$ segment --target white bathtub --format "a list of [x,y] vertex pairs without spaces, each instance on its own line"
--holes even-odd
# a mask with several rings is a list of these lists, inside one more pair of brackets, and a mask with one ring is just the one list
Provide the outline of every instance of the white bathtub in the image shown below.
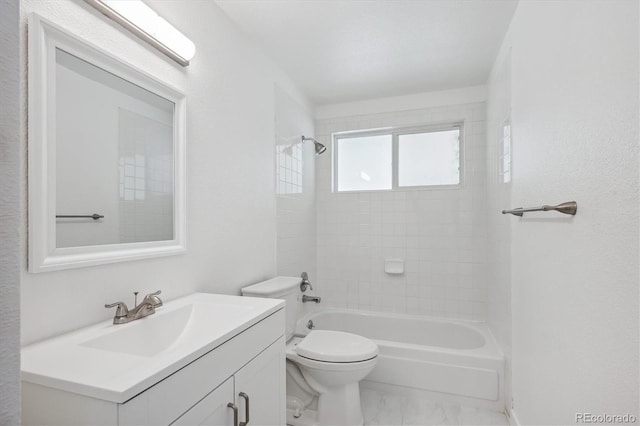
[[380,349],[378,364],[366,380],[383,384],[453,395],[469,400],[476,400],[481,405],[491,406],[500,409],[503,405],[503,384],[504,358],[487,326],[476,322],[384,313],[363,312],[340,309],[321,309],[306,315],[298,321],[296,334],[308,334],[307,321],[312,320],[316,329],[337,330],[362,335],[375,341]]

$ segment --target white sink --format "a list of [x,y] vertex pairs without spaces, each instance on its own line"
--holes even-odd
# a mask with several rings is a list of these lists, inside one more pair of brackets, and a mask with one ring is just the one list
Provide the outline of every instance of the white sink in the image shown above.
[[285,306],[282,300],[196,293],[189,296],[166,303],[152,315],[126,324],[114,325],[110,321],[22,348],[22,380],[114,402],[123,402],[263,319]]
[[[162,315],[152,315],[127,324],[126,327],[116,326],[113,331],[79,344],[82,346],[109,351],[141,356],[150,357],[169,348],[174,344],[185,334],[196,334],[203,331],[215,321],[222,322],[228,321],[232,316],[251,310],[251,306],[237,305],[220,305],[196,303],[186,305]],[[162,308],[158,308],[160,313]]]
[[132,323],[130,327],[117,329],[113,332],[87,341],[79,345],[108,351],[119,352],[150,357],[168,348],[182,335],[190,321],[193,310],[193,305],[187,305],[164,315],[150,316]]

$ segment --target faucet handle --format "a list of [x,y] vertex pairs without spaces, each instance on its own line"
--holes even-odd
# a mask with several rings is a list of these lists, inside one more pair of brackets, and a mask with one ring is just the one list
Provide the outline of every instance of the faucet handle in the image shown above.
[[115,302],[117,303],[109,304],[105,304],[105,308],[112,308],[117,306],[117,311],[116,309],[115,317],[126,317],[128,314],[128,309],[125,303],[123,302]]
[[313,290],[313,288],[309,280],[308,279],[308,275],[306,272],[302,272],[301,277],[302,280],[300,284],[300,290],[304,293],[307,289],[308,288],[312,290]]
[[143,300],[143,303],[146,302],[150,303],[154,308],[157,307],[162,306],[163,304],[162,300],[158,297],[157,297],[160,293],[161,295],[161,290],[157,290],[157,291],[146,295]]

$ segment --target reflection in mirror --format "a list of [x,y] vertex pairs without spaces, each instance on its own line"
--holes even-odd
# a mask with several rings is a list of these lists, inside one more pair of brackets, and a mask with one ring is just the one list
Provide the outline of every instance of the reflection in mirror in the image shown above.
[[[173,134],[174,103],[56,47],[56,186],[56,248],[170,240],[174,238]],[[94,213],[105,217],[96,220],[90,217]],[[60,216],[90,216],[80,219]]]
[[186,95],[166,83],[36,14],[29,16],[28,100],[29,271],[37,273],[181,254],[186,251],[186,123]]

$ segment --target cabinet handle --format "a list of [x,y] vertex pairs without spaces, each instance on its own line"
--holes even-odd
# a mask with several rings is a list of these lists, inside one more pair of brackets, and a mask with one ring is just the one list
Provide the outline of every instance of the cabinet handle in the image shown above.
[[239,396],[245,399],[245,421],[239,423],[239,426],[247,426],[249,423],[250,419],[249,396],[245,393],[240,391]]
[[230,403],[227,404],[227,407],[231,408],[233,410],[234,416],[234,421],[233,425],[235,426],[239,426],[238,419],[238,409],[236,405],[230,402]]

